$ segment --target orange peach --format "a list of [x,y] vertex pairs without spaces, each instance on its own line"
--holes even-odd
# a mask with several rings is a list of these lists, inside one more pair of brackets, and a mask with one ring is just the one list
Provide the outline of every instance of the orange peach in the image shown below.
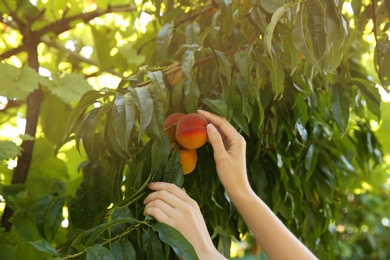
[[177,124],[175,137],[177,142],[183,147],[187,149],[196,149],[202,146],[206,143],[207,139],[207,134],[206,130],[207,122],[205,118],[201,115],[196,113],[191,113],[182,117]]
[[182,166],[182,173],[185,175],[190,173],[195,169],[197,161],[197,155],[196,150],[192,150],[184,149],[183,148],[179,150],[180,156],[180,162]]
[[168,138],[170,142],[171,143],[175,143],[176,141],[175,137],[177,124],[180,119],[186,115],[183,113],[178,112],[170,115],[164,120],[163,125],[163,129],[165,134]]

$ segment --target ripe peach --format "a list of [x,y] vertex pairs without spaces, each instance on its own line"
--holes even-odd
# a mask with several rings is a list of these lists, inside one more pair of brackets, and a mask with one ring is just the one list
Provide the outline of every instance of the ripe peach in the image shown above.
[[206,130],[207,122],[205,118],[201,115],[196,113],[191,113],[182,117],[179,121],[176,128],[176,141],[183,147],[187,149],[196,149],[202,146],[206,143],[207,139],[207,135]]
[[179,113],[174,113],[170,115],[164,120],[163,125],[163,129],[165,134],[168,138],[170,142],[171,143],[175,143],[176,141],[175,137],[177,124],[180,119],[186,115],[183,113],[181,113],[177,112]]
[[197,155],[196,150],[192,150],[184,149],[183,148],[179,150],[180,156],[180,162],[182,165],[182,173],[185,175],[190,173],[195,169],[197,161]]

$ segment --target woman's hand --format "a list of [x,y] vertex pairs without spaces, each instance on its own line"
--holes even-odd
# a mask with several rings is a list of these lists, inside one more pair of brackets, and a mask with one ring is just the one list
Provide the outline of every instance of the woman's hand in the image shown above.
[[247,176],[246,165],[246,143],[244,139],[226,119],[205,111],[199,109],[198,113],[205,117],[208,122],[207,129],[208,139],[212,146],[214,151],[214,160],[215,158],[217,172],[220,180],[230,197],[237,195],[239,193],[246,192],[251,190]]
[[148,195],[144,202],[145,206],[144,215],[149,215],[154,217],[158,221],[171,226],[179,231],[193,246],[200,260],[201,259],[224,259],[215,248],[212,242],[203,217],[196,201],[189,197],[186,192],[175,185],[170,183],[156,182],[148,185],[149,189],[154,190],[154,192]]

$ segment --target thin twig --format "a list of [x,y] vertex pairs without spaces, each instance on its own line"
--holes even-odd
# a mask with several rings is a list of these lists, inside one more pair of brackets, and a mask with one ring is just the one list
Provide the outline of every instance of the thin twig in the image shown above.
[[[45,37],[42,37],[41,41],[47,45],[54,48],[59,50],[68,54],[74,58],[82,62],[95,66],[99,68],[101,66],[96,61],[89,59],[83,56],[76,52],[72,51],[68,49],[64,46],[52,41],[51,41]],[[121,74],[112,69],[109,68],[101,70],[107,72],[120,78],[124,78],[125,77]]]

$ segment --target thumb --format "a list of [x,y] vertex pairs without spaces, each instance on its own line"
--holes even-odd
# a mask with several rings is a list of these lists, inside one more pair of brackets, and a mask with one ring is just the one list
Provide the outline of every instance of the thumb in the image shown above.
[[213,148],[214,152],[214,157],[216,157],[216,155],[220,155],[219,156],[225,153],[226,153],[225,147],[221,136],[219,132],[213,124],[208,124],[207,127],[207,133],[209,141],[211,144]]

